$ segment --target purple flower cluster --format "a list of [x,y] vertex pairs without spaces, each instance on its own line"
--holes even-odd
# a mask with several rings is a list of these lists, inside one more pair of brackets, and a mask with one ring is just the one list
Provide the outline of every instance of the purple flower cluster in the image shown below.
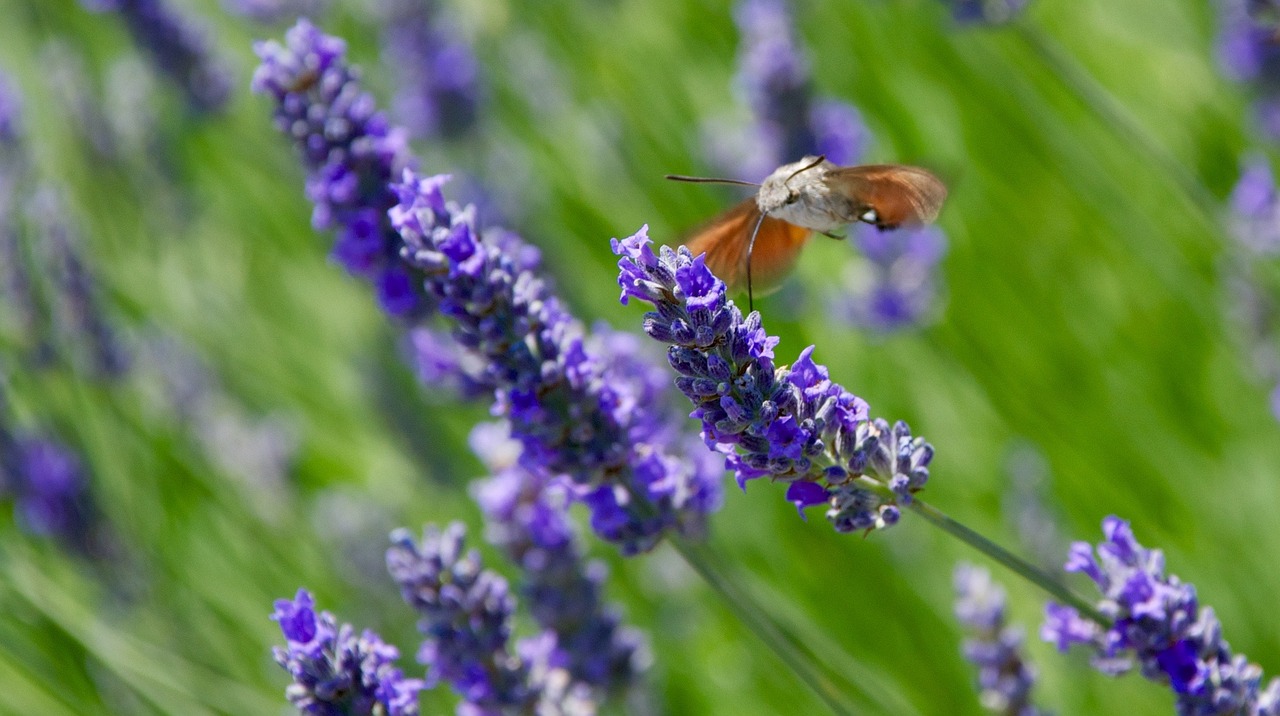
[[944,0],[951,8],[953,17],[959,22],[977,24],[994,24],[1008,22],[1014,19],[1018,14],[1024,10],[1029,0]]
[[1224,71],[1231,79],[1250,85],[1255,97],[1254,110],[1260,128],[1266,136],[1272,139],[1280,138],[1280,43],[1277,39],[1280,28],[1280,10],[1271,0],[1219,0],[1219,31],[1217,41],[1217,54]]
[[767,175],[778,166],[805,156],[821,154],[836,164],[853,164],[861,158],[869,141],[869,134],[857,110],[847,103],[814,97],[809,62],[801,47],[785,0],[742,0],[736,7],[734,15],[741,35],[736,86],[754,117],[754,126],[745,133],[710,131],[713,162],[732,172],[754,180]]
[[270,94],[278,103],[274,119],[279,130],[292,138],[301,152],[308,175],[306,192],[315,205],[311,223],[317,230],[336,229],[338,237],[330,255],[348,271],[373,283],[381,308],[394,317],[408,319],[430,308],[419,283],[399,260],[400,239],[389,223],[386,212],[397,202],[389,184],[409,162],[404,131],[391,128],[371,96],[361,88],[358,73],[345,62],[345,42],[324,34],[307,20],[301,20],[286,33],[285,45],[272,41],[255,44],[255,51],[262,60],[253,77],[253,91]]
[[1041,712],[1030,703],[1030,696],[1036,675],[1035,670],[1026,662],[1022,649],[1024,636],[1022,630],[1009,626],[1006,620],[1006,596],[1003,588],[993,582],[988,570],[961,563],[955,570],[954,583],[957,596],[955,607],[956,617],[972,634],[963,642],[964,657],[978,667],[978,682],[981,704],[991,712],[1008,716],[1038,716]]
[[869,225],[860,224],[853,229],[853,240],[866,261],[853,268],[850,280],[844,283],[851,288],[848,293],[841,293],[833,299],[833,313],[837,319],[859,327],[888,332],[919,324],[934,306],[938,292],[938,266],[946,248],[946,238],[937,227],[910,228],[884,232]]
[[523,448],[521,464],[532,472],[565,477],[574,485],[575,497],[590,507],[593,530],[630,554],[650,550],[668,529],[698,533],[707,513],[718,505],[718,477],[698,462],[678,458],[666,451],[668,417],[643,394],[651,386],[629,369],[610,369],[611,359],[584,337],[583,331],[542,279],[519,263],[508,239],[506,249],[481,239],[472,210],[446,201],[441,190],[448,177],[421,177],[407,170],[404,182],[395,186],[402,202],[391,211],[392,222],[405,242],[405,258],[422,274],[426,288],[444,316],[454,324],[453,335],[462,346],[485,359],[482,381],[498,388],[497,413],[506,416]]
[[1280,198],[1269,162],[1264,157],[1256,156],[1245,160],[1240,178],[1230,196],[1232,234],[1241,245],[1255,255],[1259,256],[1280,254]]
[[58,441],[45,437],[14,437],[0,427],[0,474],[3,478],[3,489],[14,499],[14,511],[19,525],[31,534],[43,537],[55,537],[77,547],[87,547],[91,531],[91,510],[83,466],[76,454]]
[[418,692],[424,687],[421,680],[405,678],[395,664],[399,656],[398,649],[383,642],[377,634],[367,629],[358,637],[350,624],[338,625],[334,616],[327,612],[317,613],[311,593],[300,588],[294,600],[277,600],[272,618],[278,622],[286,640],[286,647],[273,647],[274,659],[290,673],[294,681],[286,691],[287,698],[302,713],[317,716],[414,716],[418,714]]
[[897,522],[900,507],[926,483],[934,449],[901,422],[891,427],[885,420],[867,421],[867,403],[830,380],[827,369],[812,360],[813,347],[806,348],[790,367],[774,367],[773,348],[779,341],[764,331],[758,312],[745,318],[726,296],[725,285],[706,268],[703,256],[693,257],[687,248],[662,247],[660,256],[653,253],[646,227],[632,237],[611,242],[619,263],[623,303],[634,297],[655,306],[644,318],[644,331],[651,337],[669,345],[668,360],[679,376],[675,384],[697,406],[691,415],[702,422],[702,437],[709,448],[724,454],[740,485],[759,476],[789,483],[786,497],[800,508],[828,502],[827,518],[841,532],[883,527]]
[[113,11],[118,14],[139,46],[149,54],[155,66],[181,88],[191,106],[200,111],[215,111],[221,108],[229,98],[231,86],[230,74],[213,55],[204,31],[181,15],[163,0],[82,0],[84,5],[93,11]]
[[[446,681],[462,696],[458,716],[497,716],[508,713],[554,713],[591,712],[592,696],[589,685],[574,682],[558,664],[563,659],[556,634],[549,630],[534,638],[520,641],[512,651],[511,636],[515,602],[504,579],[484,567],[477,551],[465,552],[465,530],[459,522],[442,531],[430,526],[419,543],[404,529],[393,533],[387,556],[388,567],[406,601],[421,614],[420,629],[426,637],[417,657],[427,667],[427,687]],[[579,705],[577,711],[566,707],[570,702]]]
[[383,61],[393,71],[398,91],[392,105],[392,115],[416,137],[456,138],[468,132],[476,123],[479,97],[478,79],[479,66],[470,46],[449,23],[438,0],[382,0],[384,14]]
[[636,631],[622,627],[620,616],[604,602],[602,588],[606,573],[604,564],[584,561],[566,511],[570,499],[562,486],[524,469],[514,462],[521,448],[506,435],[506,424],[482,424],[472,433],[472,448],[488,463],[495,475],[476,485],[473,492],[487,519],[486,535],[521,571],[520,592],[531,615],[541,628],[556,635],[557,665],[565,668],[572,679],[610,693],[620,691],[633,681],[640,669],[642,639]]
[[1094,649],[1093,665],[1102,672],[1114,676],[1130,670],[1136,664],[1145,678],[1168,685],[1177,697],[1177,712],[1184,716],[1216,716],[1227,714],[1262,716],[1280,714],[1280,678],[1262,687],[1262,670],[1241,655],[1233,655],[1212,608],[1200,608],[1194,587],[1164,572],[1164,555],[1159,549],[1146,549],[1136,541],[1128,523],[1111,515],[1102,524],[1105,541],[1097,545],[1096,557],[1092,546],[1084,542],[1073,543],[1065,570],[1084,573],[1095,582],[1103,596],[1096,608],[1113,622],[1108,628],[1082,618],[1075,609],[1050,602],[1040,636],[1065,652],[1072,644],[1082,644]]

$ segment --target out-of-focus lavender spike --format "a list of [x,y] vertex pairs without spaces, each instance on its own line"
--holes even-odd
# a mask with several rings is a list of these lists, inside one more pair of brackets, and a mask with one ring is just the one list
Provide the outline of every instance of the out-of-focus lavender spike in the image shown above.
[[462,38],[458,29],[452,26],[438,0],[379,0],[384,26],[382,47],[383,61],[394,73],[398,90],[392,104],[392,115],[396,122],[408,128],[414,137],[433,137],[454,138],[464,135],[473,128],[478,116],[479,88],[479,65],[469,44]]
[[963,642],[962,652],[967,659],[978,667],[978,682],[981,703],[988,711],[1005,716],[1038,716],[1042,712],[1031,705],[1030,698],[1036,675],[1023,654],[1023,630],[1006,624],[1006,596],[1003,588],[993,582],[988,570],[966,564],[959,564],[953,574],[956,593],[955,615],[971,636]]
[[404,529],[395,531],[387,557],[388,569],[399,584],[405,600],[421,614],[420,629],[426,636],[417,659],[427,665],[427,688],[447,681],[463,699],[456,712],[461,716],[499,714],[566,713],[568,703],[594,714],[594,704],[588,693],[578,688],[560,663],[560,647],[555,632],[547,631],[533,638],[511,645],[512,618],[516,605],[503,578],[484,567],[477,551],[465,551],[465,528],[456,522],[443,531],[428,526],[420,542]]
[[953,17],[960,23],[969,24],[997,24],[1011,21],[1024,10],[1030,0],[943,0],[946,4],[950,5]]
[[1104,541],[1098,544],[1096,558],[1093,546],[1085,542],[1073,543],[1064,570],[1086,574],[1103,595],[1096,608],[1113,622],[1109,628],[1086,620],[1073,608],[1049,603],[1040,636],[1064,652],[1073,644],[1081,644],[1093,650],[1093,666],[1107,675],[1120,675],[1137,666],[1144,677],[1169,687],[1175,695],[1178,713],[1190,716],[1215,716],[1219,714],[1247,714],[1251,716],[1274,716],[1280,713],[1280,679],[1273,679],[1264,687],[1262,670],[1241,655],[1234,655],[1222,635],[1222,628],[1211,607],[1201,607],[1194,587],[1164,572],[1164,555],[1160,549],[1147,549],[1137,542],[1128,523],[1112,515],[1103,520]]
[[1254,255],[1272,255],[1280,253],[1280,198],[1269,162],[1262,156],[1253,156],[1244,160],[1241,176],[1231,194],[1229,201],[1232,215],[1231,220],[1232,234],[1241,245]]
[[298,17],[315,17],[321,15],[329,5],[329,0],[222,0],[223,7],[229,12],[262,23],[274,23]]
[[1272,1],[1258,2],[1254,0],[1218,0],[1219,16],[1219,30],[1217,40],[1217,55],[1224,72],[1230,79],[1249,85],[1254,97],[1254,112],[1257,123],[1264,135],[1271,139],[1280,139],[1280,44],[1277,39],[1280,28],[1280,14]]
[[652,251],[646,227],[632,237],[611,242],[618,257],[623,303],[634,297],[656,308],[644,316],[645,333],[668,346],[668,361],[677,374],[676,384],[697,407],[691,415],[702,422],[702,436],[708,447],[724,456],[740,485],[761,476],[788,483],[786,499],[800,508],[827,502],[829,522],[841,533],[890,526],[898,521],[900,510],[927,481],[934,449],[902,422],[867,421],[867,403],[830,380],[827,369],[811,359],[813,347],[807,348],[789,368],[774,367],[773,349],[780,339],[766,334],[758,312],[744,318],[726,294],[725,284],[706,268],[703,256],[693,257],[686,247],[662,247],[660,255]]
[[86,545],[91,529],[91,511],[88,500],[87,483],[81,461],[72,451],[58,441],[44,437],[28,437],[17,440],[9,482],[14,493],[15,511],[20,525],[30,533],[41,536],[56,537],[76,546]]
[[221,109],[230,97],[231,79],[229,72],[214,55],[206,31],[162,0],[81,0],[84,7],[97,12],[113,11],[119,15],[138,46],[150,56],[157,69],[172,80],[183,92],[190,106],[199,111],[212,112]]
[[871,138],[856,108],[845,102],[815,96],[810,75],[810,65],[794,27],[786,0],[743,0],[736,5],[734,15],[741,35],[735,86],[752,115],[754,124],[744,130],[720,121],[710,123],[706,131],[709,160],[721,170],[756,181],[781,164],[809,155],[823,154],[835,164],[854,164],[861,160]]
[[395,664],[399,657],[398,649],[383,642],[377,634],[368,629],[358,635],[350,624],[338,625],[335,616],[328,612],[316,613],[313,596],[306,589],[299,589],[293,600],[277,600],[272,619],[277,621],[286,640],[286,647],[273,647],[274,658],[294,679],[286,691],[287,698],[301,713],[325,716],[415,716],[419,713],[418,693],[423,687],[422,680],[405,678]]
[[492,471],[493,476],[475,485],[472,492],[487,517],[486,534],[522,571],[519,587],[527,608],[541,628],[556,634],[557,662],[562,663],[572,679],[610,693],[620,692],[633,682],[643,665],[643,640],[638,632],[621,626],[620,616],[604,602],[602,588],[606,573],[603,563],[585,561],[566,512],[570,499],[563,486],[523,469],[517,462],[522,447],[509,436],[509,426],[504,423],[480,424],[472,433],[471,446]]
[[284,46],[274,41],[256,43],[255,51],[263,61],[254,74],[253,91],[270,95],[278,102],[274,120],[279,130],[295,141],[308,172],[307,193],[315,205],[312,222],[316,230],[334,229],[338,236],[330,255],[351,273],[372,283],[380,305],[387,314],[405,321],[421,315],[431,308],[421,285],[399,259],[401,240],[388,221],[387,212],[398,200],[389,185],[412,160],[407,152],[405,131],[390,127],[371,96],[362,89],[357,72],[345,62],[345,42],[324,34],[307,20],[300,20],[286,34]]
[[850,267],[846,281],[842,282],[849,292],[838,294],[833,300],[833,315],[844,322],[885,333],[920,324],[935,306],[938,293],[938,265],[945,252],[946,242],[943,233],[935,227],[908,228],[891,231],[883,231],[868,225],[860,224],[851,228],[852,237],[865,260]]
[[65,217],[63,204],[53,190],[46,187],[38,193],[33,202],[33,221],[38,227],[54,273],[54,299],[61,312],[60,320],[66,327],[68,345],[87,345],[90,355],[90,363],[96,373],[106,378],[119,378],[128,371],[130,360],[128,354],[104,312],[95,279],[81,256],[81,249]]

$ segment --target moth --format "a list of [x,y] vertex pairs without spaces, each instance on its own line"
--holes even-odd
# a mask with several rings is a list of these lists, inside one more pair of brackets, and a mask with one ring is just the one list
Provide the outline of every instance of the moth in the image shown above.
[[918,167],[889,164],[840,167],[819,156],[807,156],[799,161],[781,166],[759,184],[739,180],[668,175],[671,180],[704,183],[722,183],[758,187],[756,196],[745,200],[694,231],[685,243],[694,256],[706,252],[706,266],[733,291],[747,287],[749,310],[753,310],[753,289],[767,290],[776,286],[792,269],[801,249],[815,232],[840,240],[836,230],[859,221],[885,230],[934,222],[948,193],[946,187],[933,173]]

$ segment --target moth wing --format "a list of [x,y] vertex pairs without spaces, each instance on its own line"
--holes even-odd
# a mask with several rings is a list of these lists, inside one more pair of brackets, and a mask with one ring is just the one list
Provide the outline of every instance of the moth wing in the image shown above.
[[[747,254],[752,232],[761,216],[755,198],[749,198],[695,230],[684,242],[694,256],[706,253],[705,263],[716,276],[725,282],[731,293],[747,287]],[[812,231],[766,215],[760,225],[751,254],[751,287],[754,294],[759,295],[780,283],[790,272],[801,250],[811,235]]]
[[853,214],[848,221],[864,221],[863,216],[867,210],[875,211],[875,220],[867,222],[884,228],[931,223],[936,220],[947,193],[947,188],[934,174],[922,168],[899,165],[864,165],[833,170],[827,174],[826,181],[834,190],[848,198],[853,209]]

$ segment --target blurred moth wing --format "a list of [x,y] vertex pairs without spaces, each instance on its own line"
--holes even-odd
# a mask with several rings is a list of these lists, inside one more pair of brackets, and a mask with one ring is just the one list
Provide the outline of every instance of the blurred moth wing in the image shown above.
[[[724,281],[731,292],[747,287],[747,270],[748,248],[751,246],[750,258],[751,291],[761,296],[776,288],[790,272],[801,250],[812,234],[810,230],[767,215],[762,218],[755,198],[748,198],[696,230],[684,243],[694,256],[706,252],[706,266],[719,278]],[[751,235],[758,221],[760,225],[752,248]]]

